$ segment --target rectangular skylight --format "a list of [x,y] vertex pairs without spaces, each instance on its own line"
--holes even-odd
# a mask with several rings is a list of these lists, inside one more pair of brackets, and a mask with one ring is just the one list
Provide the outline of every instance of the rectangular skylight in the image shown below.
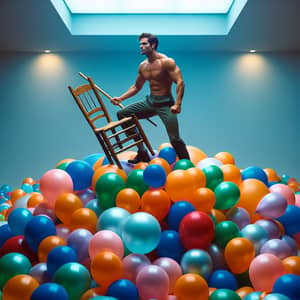
[[226,14],[229,10],[234,1],[235,0],[151,0],[153,1],[145,0],[64,0],[70,11],[74,14],[147,14]]

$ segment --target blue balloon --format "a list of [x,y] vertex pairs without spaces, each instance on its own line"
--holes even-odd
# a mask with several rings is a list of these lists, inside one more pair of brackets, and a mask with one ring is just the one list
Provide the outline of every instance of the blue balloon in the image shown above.
[[47,263],[47,271],[51,278],[52,277],[53,277],[58,268],[65,264],[72,262],[77,262],[77,255],[74,249],[68,246],[58,246],[54,248],[48,253],[47,260],[46,265]]
[[87,202],[84,207],[87,208],[91,209],[92,210],[96,213],[96,214],[98,218],[101,214],[103,210],[98,206],[98,199],[94,198],[96,199],[93,199]]
[[238,288],[238,284],[237,280],[234,275],[230,272],[226,270],[215,270],[211,275],[208,280],[208,284],[210,287],[214,287],[218,289],[228,289],[235,290]]
[[93,153],[95,154],[91,154],[83,158],[84,161],[88,163],[92,168],[93,166],[97,160],[98,160],[105,155],[102,153]]
[[193,205],[189,202],[185,201],[179,201],[174,204],[171,207],[168,214],[167,220],[170,229],[172,229],[178,231],[181,220],[185,217],[184,216],[193,211],[195,211],[195,209]]
[[0,225],[0,249],[4,243],[10,238],[14,236],[14,235],[11,230],[9,225],[7,224],[2,224],[4,225]]
[[74,188],[74,190],[78,191],[83,190],[87,188],[91,185],[92,179],[94,172],[90,164],[85,161],[81,160],[75,160],[70,163],[67,167],[65,171],[71,176],[73,182]]
[[180,262],[182,256],[184,252],[184,248],[180,239],[178,232],[174,230],[166,230],[161,233],[161,236],[160,241],[156,249],[156,253],[157,253],[159,257],[168,257]]
[[176,158],[177,155],[175,150],[171,147],[165,147],[163,148],[159,151],[158,157],[159,155],[159,157],[164,159],[170,164],[171,164],[175,162]]
[[9,185],[5,184],[0,187],[0,192],[4,192],[4,194],[8,195],[6,194],[12,191],[12,187]]
[[9,215],[7,220],[11,230],[12,231],[14,235],[24,235],[25,229],[27,224],[33,217],[32,213],[27,209],[25,208],[14,208]]
[[44,283],[38,286],[33,292],[30,299],[33,300],[51,300],[55,299],[64,300],[69,300],[69,297],[67,292],[64,287],[56,283],[50,282],[48,283]]
[[49,217],[41,215],[37,216],[35,216],[31,219],[28,222],[25,228],[24,234],[25,238],[26,241],[29,246],[30,249],[36,252],[37,252],[40,242],[45,238],[51,235],[56,235],[56,228],[53,222]]
[[286,274],[281,276],[274,282],[272,293],[273,292],[282,294],[290,298],[290,300],[299,300],[300,298],[300,276],[293,274]]
[[286,234],[291,236],[299,232],[300,232],[300,221],[299,223],[300,217],[300,207],[293,205],[288,205],[286,210],[285,213],[278,218],[277,219],[284,227]]
[[255,166],[251,166],[246,168],[241,172],[242,178],[242,180],[249,179],[251,178],[256,179],[262,181],[267,187],[268,185],[268,178],[266,174],[263,169],[260,168]]
[[139,294],[136,285],[129,280],[125,279],[119,279],[121,280],[114,281],[108,288],[108,289],[105,295],[114,297],[119,300],[139,300]]
[[155,164],[149,164],[145,169],[143,173],[143,177],[145,182],[148,186],[156,188],[164,186],[166,179],[166,173],[164,169],[161,165]]

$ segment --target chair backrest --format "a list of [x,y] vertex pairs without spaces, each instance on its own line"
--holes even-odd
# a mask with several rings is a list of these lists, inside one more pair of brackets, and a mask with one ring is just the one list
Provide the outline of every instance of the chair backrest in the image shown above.
[[89,83],[81,85],[74,89],[70,86],[68,87],[73,97],[90,126],[94,129],[101,127],[112,121],[104,103],[92,79],[88,78]]

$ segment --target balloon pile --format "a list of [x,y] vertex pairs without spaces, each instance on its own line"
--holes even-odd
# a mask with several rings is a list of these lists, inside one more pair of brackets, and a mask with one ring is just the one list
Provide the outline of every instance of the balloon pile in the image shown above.
[[46,300],[50,299],[71,300],[151,300],[232,300],[239,299],[300,300],[300,200],[299,181],[286,175],[278,176],[274,169],[251,166],[241,169],[236,165],[233,155],[228,152],[220,152],[210,158],[197,147],[187,146],[191,158],[178,160],[174,149],[168,144],[162,144],[149,163],[141,162],[134,165],[126,162],[136,154],[131,151],[123,152],[119,157],[123,168],[108,164],[106,157],[101,153],[92,154],[80,160],[68,158],[60,161],[37,180],[25,177],[20,188],[13,190],[8,184],[0,187],[0,300]]

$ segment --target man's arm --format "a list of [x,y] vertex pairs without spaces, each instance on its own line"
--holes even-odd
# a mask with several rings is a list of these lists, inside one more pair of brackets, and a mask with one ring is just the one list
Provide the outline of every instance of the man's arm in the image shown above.
[[111,100],[112,103],[116,105],[117,105],[124,100],[133,96],[139,92],[143,86],[146,80],[143,76],[139,67],[139,70],[137,78],[135,82],[125,93],[118,97],[113,97]]
[[171,107],[171,111],[174,113],[180,113],[181,111],[181,106],[184,93],[184,89],[185,85],[179,67],[178,67],[173,59],[168,58],[166,61],[166,67],[169,75],[172,80],[172,81],[176,83],[176,99],[175,103],[176,104]]

